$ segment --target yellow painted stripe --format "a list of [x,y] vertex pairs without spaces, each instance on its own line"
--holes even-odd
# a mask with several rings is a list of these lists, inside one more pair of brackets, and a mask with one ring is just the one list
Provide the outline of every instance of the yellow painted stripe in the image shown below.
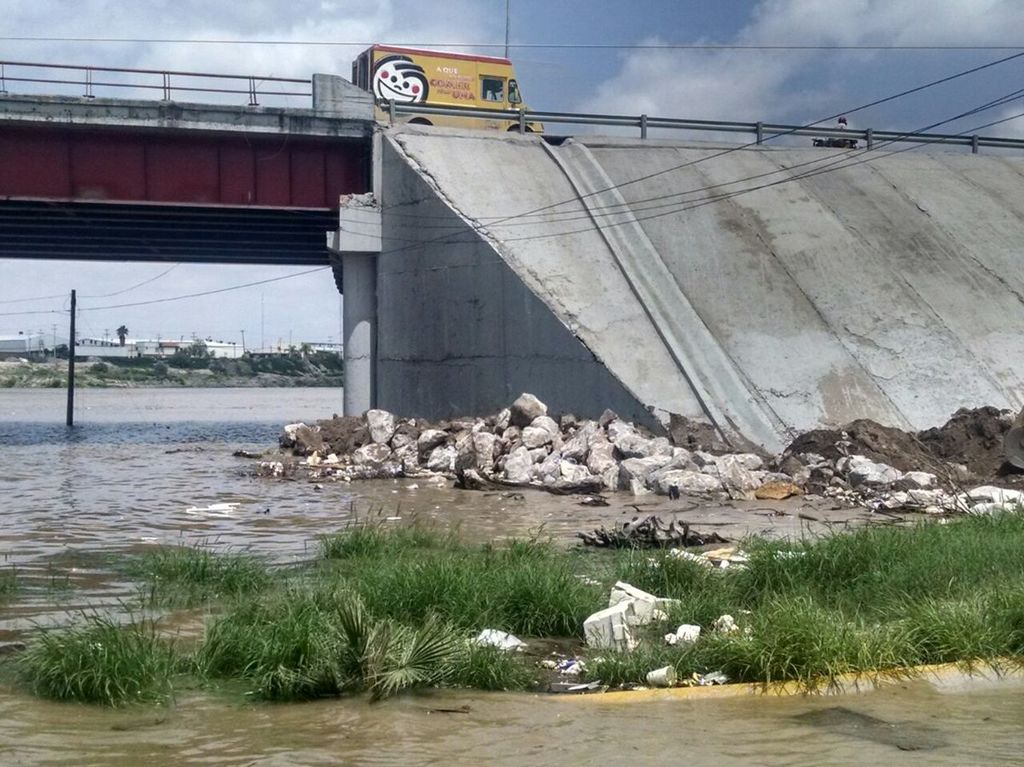
[[649,701],[717,699],[769,695],[786,696],[804,694],[833,694],[861,692],[911,679],[947,679],[961,677],[966,680],[991,677],[1024,679],[1023,659],[977,662],[971,670],[958,663],[920,666],[881,672],[851,673],[838,676],[831,682],[824,682],[813,691],[803,684],[795,681],[766,684],[737,683],[724,685],[642,689],[574,696],[578,700],[593,703],[633,703]]

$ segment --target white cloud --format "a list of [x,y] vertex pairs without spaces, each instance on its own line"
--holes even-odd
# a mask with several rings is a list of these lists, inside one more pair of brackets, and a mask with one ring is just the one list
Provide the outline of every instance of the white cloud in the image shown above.
[[[582,111],[742,120],[801,120],[828,110],[824,105],[843,102],[844,80],[855,79],[867,63],[891,55],[865,52],[822,55],[811,52],[651,50],[636,50],[625,56],[620,73],[599,86],[595,94],[577,106]],[[1024,15],[1017,0],[846,0],[762,0],[752,11],[749,22],[730,39],[694,41],[746,45],[1018,45],[1024,34]]]

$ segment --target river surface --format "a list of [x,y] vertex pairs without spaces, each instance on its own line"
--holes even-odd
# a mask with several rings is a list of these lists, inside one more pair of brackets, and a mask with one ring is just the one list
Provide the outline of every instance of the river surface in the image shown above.
[[[693,700],[635,700],[452,692],[412,695],[372,706],[361,700],[325,701],[310,704],[248,706],[215,695],[186,697],[167,709],[119,711],[41,701],[0,685],[0,765],[129,765],[159,763],[196,765],[457,764],[561,765],[584,764],[844,765],[851,764],[1024,764],[1024,682],[952,679],[942,682],[921,680],[857,695]],[[22,638],[36,625],[62,623],[81,610],[114,609],[135,597],[135,587],[114,575],[111,559],[153,544],[184,542],[255,552],[283,563],[309,557],[317,536],[336,529],[357,516],[428,518],[459,526],[468,536],[485,538],[542,531],[569,540],[574,531],[605,524],[634,507],[632,499],[616,499],[611,509],[581,508],[574,499],[528,493],[525,501],[503,494],[465,493],[431,480],[400,480],[352,484],[275,481],[253,477],[253,460],[231,456],[236,449],[262,451],[275,444],[283,423],[327,417],[341,408],[339,389],[149,389],[83,390],[77,393],[76,428],[65,428],[63,391],[4,389],[0,399],[0,567],[15,567],[22,587],[14,601],[0,607],[0,641]],[[757,532],[783,533],[787,515],[772,507],[738,508],[687,507],[688,522]],[[843,524],[857,523],[859,512],[816,510],[800,515]],[[241,504],[228,515],[188,510],[228,501]]]

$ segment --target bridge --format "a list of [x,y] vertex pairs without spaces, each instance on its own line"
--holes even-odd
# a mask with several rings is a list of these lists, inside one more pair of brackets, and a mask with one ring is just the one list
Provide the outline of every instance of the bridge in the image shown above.
[[[496,409],[528,389],[559,410],[593,417],[607,407],[658,430],[675,414],[712,425],[730,442],[779,449],[795,431],[866,417],[910,429],[937,425],[960,406],[1024,406],[1024,205],[1018,191],[1024,175],[1021,155],[906,152],[892,144],[904,133],[855,151],[644,138],[580,136],[568,140],[404,125],[377,126],[368,97],[338,78],[312,77],[313,108],[225,107],[71,97],[0,96],[0,215],[26,229],[2,227],[0,252],[19,257],[201,258],[246,263],[331,263],[339,267],[345,292],[346,413],[379,406],[407,415],[438,417]],[[77,251],[72,234],[43,227],[32,235],[31,206],[59,217],[93,216],[80,233],[99,237]],[[147,256],[105,247],[100,238],[124,246],[133,225],[154,245]],[[1013,140],[949,136],[935,142],[1020,150]],[[9,164],[33,142],[46,173],[33,174],[31,163]],[[244,222],[257,220],[278,238],[247,235]],[[179,223],[196,215],[192,232]]]

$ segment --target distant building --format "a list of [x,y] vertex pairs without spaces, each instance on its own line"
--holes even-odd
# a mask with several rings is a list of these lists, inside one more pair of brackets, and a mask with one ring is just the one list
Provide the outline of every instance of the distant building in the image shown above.
[[[177,351],[190,348],[198,342],[191,340],[137,339],[127,339],[123,347],[117,339],[78,338],[75,349],[76,357],[118,358],[136,358],[140,357],[165,358],[173,356]],[[243,351],[240,345],[233,342],[206,340],[202,342],[211,357],[231,359],[243,357]]]
[[26,334],[20,333],[16,335],[0,335],[0,359],[11,358],[39,359],[45,357],[47,348],[44,336],[37,334]]

